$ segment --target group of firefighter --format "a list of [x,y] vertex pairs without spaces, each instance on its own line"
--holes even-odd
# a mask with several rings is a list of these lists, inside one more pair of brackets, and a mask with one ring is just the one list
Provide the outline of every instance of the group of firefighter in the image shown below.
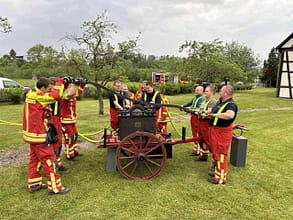
[[[113,92],[109,93],[110,111],[110,125],[114,132],[118,132],[119,128],[118,121],[118,114],[119,110],[127,109],[133,106],[133,102],[138,101],[142,101],[143,103],[164,104],[169,104],[168,99],[161,93],[154,88],[152,82],[145,80],[143,81],[142,86],[138,89],[136,93],[129,92],[127,85],[123,84],[118,80],[115,80],[113,84]],[[167,135],[167,124],[170,120],[167,106],[153,105],[156,115],[156,130],[163,135]]]
[[[78,156],[83,156],[79,153],[77,141],[78,135],[76,124],[76,97],[81,94],[86,82],[78,81],[70,77],[64,78],[40,78],[37,82],[35,88],[28,91],[25,99],[23,113],[23,140],[30,145],[30,154],[28,170],[28,188],[29,192],[34,192],[43,189],[47,189],[49,195],[64,194],[71,190],[64,187],[62,184],[59,172],[68,170],[62,164],[60,154],[64,143],[66,159],[72,161],[76,161]],[[47,184],[42,184],[41,168],[43,170],[47,179]]]
[[[78,156],[82,156],[79,151],[77,142],[78,134],[76,126],[76,96],[80,96],[86,83],[82,81],[76,81],[68,76],[64,78],[40,78],[37,82],[35,88],[28,91],[25,98],[23,113],[23,140],[30,145],[30,156],[28,170],[28,188],[29,192],[34,192],[43,189],[47,189],[49,195],[64,194],[71,190],[62,185],[59,171],[63,171],[68,170],[62,164],[60,156],[62,147],[64,144],[66,159],[72,161],[76,161]],[[201,86],[195,86],[195,97],[180,107],[184,108],[188,107],[193,110],[190,117],[192,132],[193,137],[199,137],[195,143],[192,155],[198,156],[198,160],[207,162],[209,153],[212,152],[212,163],[209,173],[209,182],[216,184],[225,184],[228,170],[227,163],[227,155],[232,138],[233,123],[237,114],[237,106],[233,99],[233,87],[229,85],[225,85],[220,90],[220,98],[217,102],[214,97],[215,89],[208,85],[205,89]],[[167,98],[153,87],[152,83],[145,80],[142,85],[135,94],[129,91],[126,85],[122,85],[119,80],[115,80],[113,86],[113,91],[109,93],[110,109],[110,123],[112,130],[119,133],[118,116],[118,111],[126,108],[130,108],[133,104],[133,100],[139,100],[145,103],[168,104]],[[167,123],[170,121],[167,106],[153,105],[156,111],[156,129],[163,135],[167,135]],[[41,168],[43,170],[47,179],[47,184],[42,183]]]
[[[219,94],[220,97],[218,101],[214,98],[215,92],[215,88],[211,86],[204,87],[199,85],[194,87],[195,96],[188,102],[182,105],[181,104],[182,109],[187,108],[191,109],[190,119],[190,123],[193,137],[197,140],[194,144],[192,152],[192,156],[198,156],[197,161],[208,161],[209,154],[212,154],[211,165],[208,174],[209,175],[208,182],[215,184],[225,184],[227,179],[228,165],[227,156],[232,138],[234,125],[233,123],[237,115],[238,108],[233,99],[233,87],[230,85],[225,85],[221,87]],[[126,85],[122,85],[120,81],[116,80],[113,85],[113,93],[110,93],[109,99],[110,101],[110,122],[112,130],[119,132],[118,117],[118,111],[128,108],[132,105],[132,102],[116,94],[120,94],[127,96],[133,100],[139,100],[147,103],[164,104],[168,104],[168,99],[153,87],[152,83],[145,80],[143,84],[135,94],[129,92]],[[156,130],[162,134],[163,136],[167,134],[167,124],[170,120],[168,110],[166,106],[154,105],[156,112]]]

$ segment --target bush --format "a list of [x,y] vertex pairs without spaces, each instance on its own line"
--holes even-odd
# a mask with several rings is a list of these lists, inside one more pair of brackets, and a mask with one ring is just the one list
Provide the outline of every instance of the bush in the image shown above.
[[23,96],[23,89],[19,88],[10,88],[12,89],[7,89],[6,91],[8,95],[9,100],[14,104],[20,104]]
[[4,102],[9,101],[9,96],[6,89],[0,89],[0,102]]
[[193,93],[194,91],[194,84],[192,83],[188,83],[186,84],[180,84],[180,93],[184,94],[189,93]]

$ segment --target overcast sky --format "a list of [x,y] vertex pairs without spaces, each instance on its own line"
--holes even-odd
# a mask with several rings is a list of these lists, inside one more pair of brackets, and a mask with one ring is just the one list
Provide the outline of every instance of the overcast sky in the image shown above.
[[74,47],[60,40],[66,33],[79,33],[81,24],[85,21],[93,20],[106,9],[108,16],[118,27],[118,33],[113,35],[114,42],[121,42],[130,39],[134,39],[141,31],[141,36],[139,42],[141,53],[158,55],[183,55],[178,52],[178,48],[187,40],[204,41],[210,42],[217,38],[225,42],[229,42],[233,40],[250,48],[262,59],[266,59],[272,47],[275,47],[293,32],[293,0],[287,0],[162,0],[0,0],[0,16],[7,17],[13,29],[12,33],[4,34],[0,32],[0,56],[8,54],[12,47],[18,55],[25,55],[28,49],[39,43],[60,50],[61,46],[65,43],[67,47]]

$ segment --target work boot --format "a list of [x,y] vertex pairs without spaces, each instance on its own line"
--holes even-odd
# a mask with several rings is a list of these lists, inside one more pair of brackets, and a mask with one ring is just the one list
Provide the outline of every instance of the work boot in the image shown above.
[[69,169],[63,166],[59,166],[61,167],[58,167],[58,171],[67,171]]
[[191,156],[199,156],[200,154],[196,152],[193,151],[191,154]]
[[56,193],[52,192],[48,192],[48,195],[62,195],[67,193],[71,190],[68,188],[63,188],[63,189],[59,191]]
[[200,155],[198,159],[200,161],[207,161],[208,160],[208,156],[206,155]]
[[214,177],[215,175],[214,171],[209,171],[208,174],[210,177]]
[[75,156],[79,156],[79,157],[83,156],[83,154],[78,152],[77,153],[76,151]]
[[76,161],[80,160],[76,157],[69,157],[71,158],[66,158],[67,160],[72,161]]
[[33,185],[29,187],[29,192],[32,193],[38,191],[42,189],[47,189],[48,188],[47,184],[35,184],[37,185]]
[[225,182],[220,183],[213,178],[209,178],[208,181],[209,182],[213,184],[225,184]]

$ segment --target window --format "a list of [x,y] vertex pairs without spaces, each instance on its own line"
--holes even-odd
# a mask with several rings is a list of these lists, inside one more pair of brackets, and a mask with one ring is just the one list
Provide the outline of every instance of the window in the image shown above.
[[21,88],[21,86],[15,82],[14,81],[10,81],[4,80],[3,81],[4,88]]

